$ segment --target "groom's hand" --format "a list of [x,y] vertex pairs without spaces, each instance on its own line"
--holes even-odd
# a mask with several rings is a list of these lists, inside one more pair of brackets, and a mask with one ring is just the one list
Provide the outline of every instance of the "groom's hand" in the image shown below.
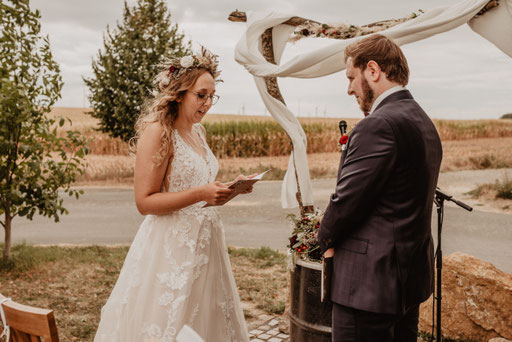
[[324,258],[330,258],[334,256],[334,248],[329,248],[324,254]]

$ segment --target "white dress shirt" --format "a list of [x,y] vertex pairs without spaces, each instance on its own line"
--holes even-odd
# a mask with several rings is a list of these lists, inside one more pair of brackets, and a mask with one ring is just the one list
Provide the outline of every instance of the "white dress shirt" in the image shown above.
[[406,90],[406,88],[404,86],[400,85],[398,85],[387,90],[380,95],[373,103],[371,108],[369,112],[369,114],[373,113],[373,112],[377,107],[385,98],[394,93],[402,90]]

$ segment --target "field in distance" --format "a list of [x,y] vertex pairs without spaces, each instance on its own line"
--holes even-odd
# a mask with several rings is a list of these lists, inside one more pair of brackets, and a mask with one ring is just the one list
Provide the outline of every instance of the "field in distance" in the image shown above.
[[[285,132],[271,116],[257,116],[214,114],[208,114],[203,122],[208,131],[208,143],[219,159],[220,165],[218,180],[223,181],[231,180],[239,174],[250,174],[272,168],[271,179],[282,179],[286,170],[291,148],[290,142]],[[509,149],[512,144],[512,120],[434,120],[443,144],[443,158],[442,171],[448,171],[512,167],[512,154]],[[87,156],[88,167],[78,184],[110,185],[115,184],[132,184],[133,178],[134,158],[129,155],[128,145],[124,141],[95,130],[98,126],[98,120],[84,113],[89,109],[60,107],[53,110],[50,115],[55,117],[62,116],[69,118],[73,123],[71,128],[79,131],[91,140],[91,154]],[[338,123],[340,119],[334,118],[299,118],[308,137],[308,156],[311,178],[336,178],[339,158],[339,147],[337,143],[339,136]],[[357,123],[359,119],[347,119],[349,130]],[[63,128],[68,130],[69,124]]]

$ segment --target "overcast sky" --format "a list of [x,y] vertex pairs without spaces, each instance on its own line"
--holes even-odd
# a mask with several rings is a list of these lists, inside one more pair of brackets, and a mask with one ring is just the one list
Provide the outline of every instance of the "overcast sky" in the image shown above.
[[[241,66],[234,61],[234,47],[245,30],[245,23],[233,23],[226,19],[233,10],[266,12],[273,11],[295,15],[327,23],[341,23],[362,25],[381,20],[408,16],[411,12],[455,4],[457,0],[385,0],[350,1],[346,0],[313,1],[309,0],[219,0],[215,1],[197,0],[176,0],[167,2],[173,21],[178,23],[181,30],[197,49],[200,44],[219,54],[223,82],[217,86],[217,92],[221,97],[219,103],[211,109],[210,113],[231,114],[268,115],[260,98],[251,75]],[[433,118],[464,119],[497,118],[503,114],[512,112],[512,59],[470,29],[466,24],[457,29],[402,47],[408,60],[411,73],[408,87],[416,99]],[[75,107],[87,106],[87,89],[81,78],[92,76],[91,64],[99,49],[103,49],[103,35],[108,24],[112,27],[122,19],[123,0],[31,0],[31,7],[41,10],[43,34],[49,34],[53,56],[60,63],[64,84],[62,98],[56,106]],[[347,83],[344,71],[326,77],[305,80],[297,79],[278,79],[285,100],[291,110],[299,116],[361,117],[354,98],[346,94]],[[309,38],[288,46],[282,60],[289,59],[300,51],[305,51],[331,43],[328,39]],[[131,5],[136,1],[131,0],[127,3]]]

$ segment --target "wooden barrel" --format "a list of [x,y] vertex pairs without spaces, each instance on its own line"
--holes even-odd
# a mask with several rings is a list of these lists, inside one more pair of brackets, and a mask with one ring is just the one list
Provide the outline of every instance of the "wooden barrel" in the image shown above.
[[294,267],[290,270],[291,280],[291,287],[290,291],[291,299],[290,310],[289,314],[290,318],[290,342],[330,342],[332,321],[331,317],[332,311],[332,302],[321,303],[321,264],[297,259]]

